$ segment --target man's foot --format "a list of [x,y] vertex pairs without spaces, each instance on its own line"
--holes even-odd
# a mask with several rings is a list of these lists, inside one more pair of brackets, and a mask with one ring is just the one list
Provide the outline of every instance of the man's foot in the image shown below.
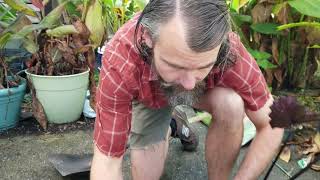
[[171,136],[175,138],[179,138],[183,146],[183,149],[186,151],[195,151],[197,148],[199,142],[198,137],[191,129],[185,121],[179,118],[175,117],[173,118],[172,119],[170,125],[172,131]]

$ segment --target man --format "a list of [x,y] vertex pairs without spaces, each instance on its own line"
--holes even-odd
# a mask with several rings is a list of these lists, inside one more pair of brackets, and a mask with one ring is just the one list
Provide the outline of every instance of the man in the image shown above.
[[232,168],[239,152],[243,130],[242,120],[246,114],[257,127],[257,134],[251,145],[243,162],[234,179],[256,179],[270,162],[281,141],[283,129],[277,128],[271,128],[269,121],[270,106],[273,100],[267,88],[264,78],[255,61],[249,54],[241,43],[238,36],[230,31],[227,7],[224,0],[150,0],[143,12],[122,27],[107,45],[103,58],[103,64],[100,76],[100,83],[97,95],[97,115],[94,133],[95,146],[91,172],[91,179],[122,179],[121,165],[127,141],[129,140],[131,151],[132,176],[134,180],[143,179],[159,179],[162,173],[168,149],[168,136],[171,132],[169,125],[172,108],[179,104],[192,105],[196,108],[206,110],[214,116],[214,123],[209,127],[206,142],[206,159],[208,166],[208,179],[228,179]]

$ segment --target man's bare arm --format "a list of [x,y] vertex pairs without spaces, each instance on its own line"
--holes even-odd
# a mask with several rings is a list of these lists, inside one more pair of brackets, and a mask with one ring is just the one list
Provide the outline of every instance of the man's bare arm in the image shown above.
[[284,130],[281,128],[272,128],[269,122],[270,120],[269,115],[271,111],[270,107],[274,101],[271,95],[266,104],[262,108],[257,111],[253,111],[247,110],[246,113],[250,120],[255,124],[257,131],[256,137],[253,141],[250,146],[247,154],[241,165],[237,175],[236,175],[235,179],[246,179],[244,180],[258,179],[259,176],[268,165],[271,161],[280,146]]
[[94,145],[94,154],[92,162],[91,169],[90,179],[93,180],[111,179],[114,180],[121,180],[123,179],[122,172],[122,164],[123,156],[119,158],[106,156],[106,155],[101,152],[100,151],[97,147],[98,146]]

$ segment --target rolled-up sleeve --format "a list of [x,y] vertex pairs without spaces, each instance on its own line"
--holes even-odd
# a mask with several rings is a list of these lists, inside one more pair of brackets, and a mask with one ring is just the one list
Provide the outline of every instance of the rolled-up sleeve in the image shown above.
[[221,77],[216,86],[221,86],[231,88],[235,90],[242,98],[244,101],[246,109],[247,108],[250,110],[255,111],[261,108],[267,101],[269,97],[270,93],[263,75],[255,60],[248,52],[240,41],[239,37],[233,33],[229,36],[230,42],[233,47],[234,52],[235,51],[237,59],[234,65],[226,70],[226,71],[222,73]]
[[123,155],[125,151],[129,133],[130,132],[131,124],[132,107],[131,104],[132,96],[129,91],[126,85],[125,81],[122,80],[119,72],[112,68],[107,68],[103,66],[100,73],[100,84],[99,84],[96,96],[97,103],[96,108],[96,117],[94,131],[94,142],[101,152],[108,156],[119,157]]

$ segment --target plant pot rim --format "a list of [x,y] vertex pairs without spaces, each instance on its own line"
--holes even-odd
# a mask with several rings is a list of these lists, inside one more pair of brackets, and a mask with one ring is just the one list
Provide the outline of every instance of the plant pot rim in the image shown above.
[[30,76],[41,78],[67,78],[75,76],[77,76],[88,73],[90,71],[89,67],[87,70],[81,73],[74,74],[68,75],[56,76],[40,75],[35,74],[28,72],[28,69],[25,70],[25,73]]
[[0,96],[8,95],[10,90],[10,93],[15,94],[20,92],[23,91],[26,86],[27,82],[26,79],[21,77],[21,81],[23,82],[19,83],[19,86],[15,87],[6,88],[2,89],[0,89]]

